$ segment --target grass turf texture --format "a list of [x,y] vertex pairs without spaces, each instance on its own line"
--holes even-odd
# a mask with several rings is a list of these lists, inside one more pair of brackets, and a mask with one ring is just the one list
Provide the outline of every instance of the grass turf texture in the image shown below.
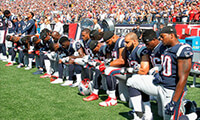
[[[118,105],[110,107],[101,107],[97,104],[108,97],[107,96],[104,91],[100,96],[100,99],[95,101],[87,102],[83,101],[82,98],[85,97],[78,94],[78,89],[69,87],[63,87],[59,85],[54,85],[50,84],[50,79],[48,78],[41,79],[38,75],[32,75],[32,72],[36,72],[36,68],[29,71],[24,70],[24,68],[18,69],[14,66],[8,67],[5,66],[6,63],[0,62],[0,119],[53,119],[86,120],[84,119],[92,120],[96,119],[97,120],[117,120],[130,119],[126,113],[132,109],[127,108],[128,104],[118,100]],[[186,97],[187,99],[194,100],[197,102],[198,107],[200,107],[200,99],[199,101],[200,91],[199,93],[200,88],[192,88],[188,87],[189,90]],[[154,116],[154,120],[158,120],[162,119],[157,115],[157,107],[155,103],[151,101]],[[188,77],[188,85],[193,83],[192,82],[193,77]],[[197,78],[197,84],[200,84],[200,78]]]

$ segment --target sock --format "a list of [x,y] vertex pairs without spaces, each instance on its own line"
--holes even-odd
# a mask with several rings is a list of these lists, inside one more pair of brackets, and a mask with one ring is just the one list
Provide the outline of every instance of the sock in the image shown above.
[[142,112],[142,98],[140,94],[139,96],[131,97],[130,96],[130,100],[133,106],[134,110],[138,112]]
[[11,61],[12,56],[10,54],[8,57],[8,62],[12,62]]
[[93,89],[93,93],[97,95],[98,95],[98,91],[100,90],[97,89]]
[[76,82],[79,83],[81,82],[81,74],[76,74],[76,79],[77,77]]
[[47,72],[47,74],[51,74],[51,69],[50,64],[51,66],[50,60],[44,60],[45,67]]
[[109,97],[114,98],[116,98],[115,91],[114,89],[113,91],[109,91]]
[[29,58],[29,60],[28,58],[29,62],[28,66],[31,68],[32,68],[32,64],[33,58]]
[[147,102],[143,102],[145,114],[150,115],[148,114],[152,114],[151,109],[151,105],[149,101]]

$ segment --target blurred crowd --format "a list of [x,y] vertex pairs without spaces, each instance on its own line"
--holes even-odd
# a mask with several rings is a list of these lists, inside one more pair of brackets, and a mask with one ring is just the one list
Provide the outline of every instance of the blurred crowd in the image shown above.
[[56,0],[52,1],[46,0],[1,0],[0,2],[2,10],[9,9],[14,15],[20,15],[26,17],[28,12],[32,11],[35,15],[35,18],[38,22],[43,21],[46,17],[50,23],[53,23],[53,17],[56,13],[60,19],[62,23],[75,23],[79,22],[84,18],[90,18],[97,19],[99,22],[106,18],[112,18],[117,22],[115,23],[124,24],[147,23],[159,23],[166,24],[174,22],[187,23],[196,23],[200,22],[200,0],[135,0],[131,1],[119,0],[78,0]]

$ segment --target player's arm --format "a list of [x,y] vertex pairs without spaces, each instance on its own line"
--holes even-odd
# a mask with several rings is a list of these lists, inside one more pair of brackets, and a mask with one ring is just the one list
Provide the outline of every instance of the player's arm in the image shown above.
[[78,50],[78,54],[80,55],[76,56],[71,56],[69,57],[74,59],[77,58],[83,58],[81,57],[85,56],[85,54],[82,47]]
[[192,64],[192,59],[190,58],[186,59],[178,59],[178,75],[179,79],[178,83],[176,87],[175,93],[173,97],[173,101],[177,102],[180,97],[187,82],[188,75],[189,75]]
[[139,69],[138,74],[145,75],[148,73],[150,65],[149,60],[149,55],[143,55],[142,58],[142,60],[140,64],[141,65]]
[[115,60],[110,63],[110,66],[117,67],[123,67],[125,64],[126,57],[125,52],[125,48],[123,47],[124,48],[120,48],[119,51],[119,58]]

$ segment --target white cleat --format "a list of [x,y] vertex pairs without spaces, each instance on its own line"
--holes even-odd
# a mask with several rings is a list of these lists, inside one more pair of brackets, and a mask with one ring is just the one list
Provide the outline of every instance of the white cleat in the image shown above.
[[2,59],[3,62],[8,62],[8,59]]
[[25,68],[25,70],[29,70],[33,68],[31,67],[29,67],[29,66]]
[[62,84],[60,85],[62,86],[71,86],[73,82],[72,80],[67,80]]
[[108,96],[108,99],[104,101],[99,103],[100,106],[104,107],[113,106],[117,105],[117,99],[116,98],[112,98]]
[[153,114],[151,113],[146,114],[146,113],[143,115],[143,119],[141,120],[153,120]]
[[21,63],[17,66],[17,68],[21,68],[25,66]]
[[77,87],[80,83],[81,82],[77,82],[73,84],[69,87]]
[[63,83],[63,79],[59,78],[57,78],[57,79],[51,82],[51,84],[58,84]]

